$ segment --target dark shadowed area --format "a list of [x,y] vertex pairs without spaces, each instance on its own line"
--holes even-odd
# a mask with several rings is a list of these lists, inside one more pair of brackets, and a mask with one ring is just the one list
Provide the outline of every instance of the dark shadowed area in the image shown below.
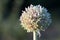
[[48,13],[49,11],[52,17],[52,24],[48,27],[49,28],[45,30],[47,31],[43,32],[41,31],[42,36],[38,39],[41,40],[60,40],[60,0],[0,0],[0,40],[32,40],[32,33],[27,33],[26,30],[25,30],[21,27],[19,19],[22,13],[22,10],[25,10],[25,7],[27,7],[31,4],[36,5],[40,4],[42,6],[48,9]]

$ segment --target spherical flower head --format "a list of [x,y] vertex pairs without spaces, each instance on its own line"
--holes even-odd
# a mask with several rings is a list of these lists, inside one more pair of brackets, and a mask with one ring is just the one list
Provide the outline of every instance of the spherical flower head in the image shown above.
[[30,5],[30,7],[24,9],[26,10],[21,12],[23,12],[21,16],[20,17],[21,24],[23,28],[27,30],[27,32],[31,32],[35,31],[39,29],[39,30],[46,31],[44,30],[48,28],[47,27],[51,24],[51,16],[47,11],[47,9],[39,5],[33,6],[34,5]]

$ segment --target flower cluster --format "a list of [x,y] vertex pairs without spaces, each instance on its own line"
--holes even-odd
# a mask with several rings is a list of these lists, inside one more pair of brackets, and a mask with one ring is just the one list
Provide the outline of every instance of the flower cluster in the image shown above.
[[44,30],[48,28],[47,27],[51,24],[51,15],[48,13],[46,8],[39,6],[41,5],[35,5],[37,6],[30,5],[30,7],[24,9],[26,10],[21,12],[23,12],[20,18],[21,24],[23,28],[27,30],[27,32],[31,32],[35,31],[39,29],[39,30],[46,31]]

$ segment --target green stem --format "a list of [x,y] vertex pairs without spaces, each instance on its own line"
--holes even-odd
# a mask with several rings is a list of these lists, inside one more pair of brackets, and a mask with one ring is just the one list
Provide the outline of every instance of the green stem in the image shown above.
[[36,31],[33,31],[33,40],[37,40],[37,35]]

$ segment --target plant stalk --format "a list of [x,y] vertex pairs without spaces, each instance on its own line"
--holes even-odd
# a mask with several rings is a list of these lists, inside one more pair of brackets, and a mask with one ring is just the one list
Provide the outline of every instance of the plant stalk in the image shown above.
[[33,40],[37,40],[37,35],[36,31],[33,31]]

